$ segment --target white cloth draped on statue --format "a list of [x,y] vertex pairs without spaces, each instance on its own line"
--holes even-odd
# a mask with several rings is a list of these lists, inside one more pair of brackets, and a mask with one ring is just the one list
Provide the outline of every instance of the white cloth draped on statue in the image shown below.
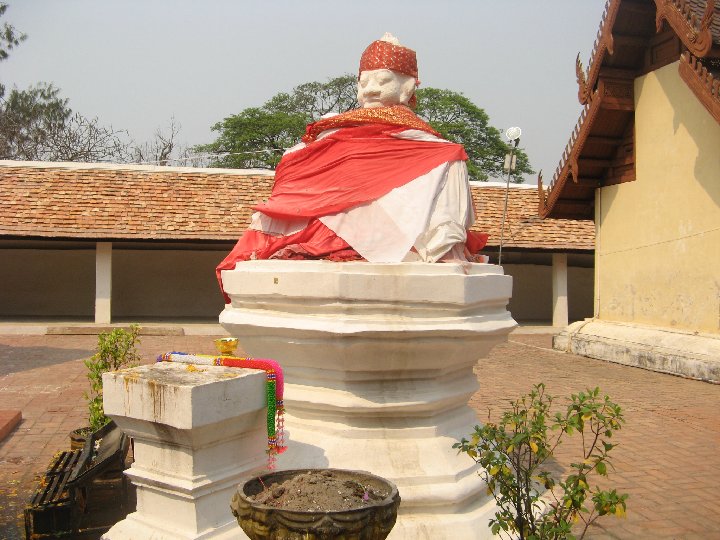
[[[404,260],[418,260],[432,263],[442,259],[466,260],[463,250],[467,231],[475,221],[475,214],[469,185],[467,169],[464,161],[451,161],[442,164],[404,185],[394,189],[376,200],[333,214],[320,217],[320,221],[346,242],[369,262],[400,262]],[[256,211],[249,227],[273,235],[290,235],[307,227],[308,220],[304,219],[290,221],[275,219]],[[430,143],[445,141],[428,133],[417,130],[407,130],[394,135],[400,138],[426,141]],[[305,147],[303,142],[285,152],[289,153]],[[319,139],[337,130],[329,130],[319,135]]]

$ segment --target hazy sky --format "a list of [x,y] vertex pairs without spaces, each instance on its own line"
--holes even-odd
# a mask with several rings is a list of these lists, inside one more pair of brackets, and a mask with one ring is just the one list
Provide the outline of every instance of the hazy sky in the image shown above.
[[173,115],[182,126],[180,141],[188,146],[214,140],[210,127],[216,122],[247,107],[260,106],[273,95],[304,83],[356,71],[361,53],[368,44],[389,30],[405,45],[417,51],[421,85],[460,91],[488,113],[492,125],[503,130],[514,124],[523,128],[522,143],[535,170],[543,169],[548,183],[580,112],[574,64],[578,52],[586,65],[599,25],[605,0],[458,0],[454,1],[404,0],[360,1],[326,0],[121,0],[11,0],[4,19],[29,36],[0,66],[0,79],[6,86],[23,88],[43,80],[57,85],[74,110],[128,132],[139,142],[150,139],[156,128],[167,125]]

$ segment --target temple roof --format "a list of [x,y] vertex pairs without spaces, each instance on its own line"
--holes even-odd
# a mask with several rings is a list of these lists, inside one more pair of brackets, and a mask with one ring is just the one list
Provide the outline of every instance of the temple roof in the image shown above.
[[[22,239],[130,240],[181,241],[235,241],[250,223],[251,206],[269,197],[273,180],[273,172],[93,164],[0,161],[0,237]],[[541,220],[537,217],[538,195],[535,189],[512,187],[509,192],[504,248],[569,251],[591,251],[594,246],[594,226],[591,221]],[[489,248],[499,244],[505,189],[499,186],[473,185],[472,192],[480,215],[474,229],[490,233]]]
[[593,219],[594,191],[599,187],[635,180],[634,145],[634,78],[679,60],[679,73],[699,100],[720,124],[720,9],[713,0],[609,0],[606,5],[587,68],[577,59],[578,98],[584,108],[565,148],[547,191],[543,187],[541,174],[537,180],[540,196],[539,215],[543,217],[578,219]]
[[508,195],[508,209],[504,232],[501,231],[505,196],[505,187],[472,184],[472,194],[476,205],[478,220],[472,229],[489,234],[488,247],[499,247],[501,233],[503,238],[503,249],[526,249],[568,251],[574,250],[583,251],[594,251],[595,226],[592,220],[542,219],[537,215],[538,201],[538,192],[534,189],[511,187]]
[[271,188],[274,175],[255,171],[219,171],[211,169],[174,168],[63,163],[31,163],[0,161],[0,237],[139,240],[234,240],[249,222],[250,205],[257,203]]

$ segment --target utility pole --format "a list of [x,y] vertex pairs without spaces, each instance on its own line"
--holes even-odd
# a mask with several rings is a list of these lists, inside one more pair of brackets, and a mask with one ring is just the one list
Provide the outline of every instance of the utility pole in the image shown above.
[[521,128],[517,127],[509,127],[505,134],[509,141],[509,152],[505,157],[505,161],[504,168],[507,172],[507,177],[505,197],[501,228],[501,234],[498,261],[498,265],[502,265],[502,251],[504,239],[504,231],[508,205],[509,185],[512,173],[516,167],[516,156],[515,151],[518,146],[521,134]]

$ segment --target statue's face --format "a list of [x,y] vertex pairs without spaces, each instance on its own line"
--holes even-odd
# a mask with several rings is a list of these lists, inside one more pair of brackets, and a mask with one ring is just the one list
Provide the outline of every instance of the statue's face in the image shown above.
[[371,108],[391,106],[401,104],[407,105],[414,92],[416,80],[412,77],[386,69],[377,69],[379,70],[363,71],[359,77],[357,99],[362,108]]

